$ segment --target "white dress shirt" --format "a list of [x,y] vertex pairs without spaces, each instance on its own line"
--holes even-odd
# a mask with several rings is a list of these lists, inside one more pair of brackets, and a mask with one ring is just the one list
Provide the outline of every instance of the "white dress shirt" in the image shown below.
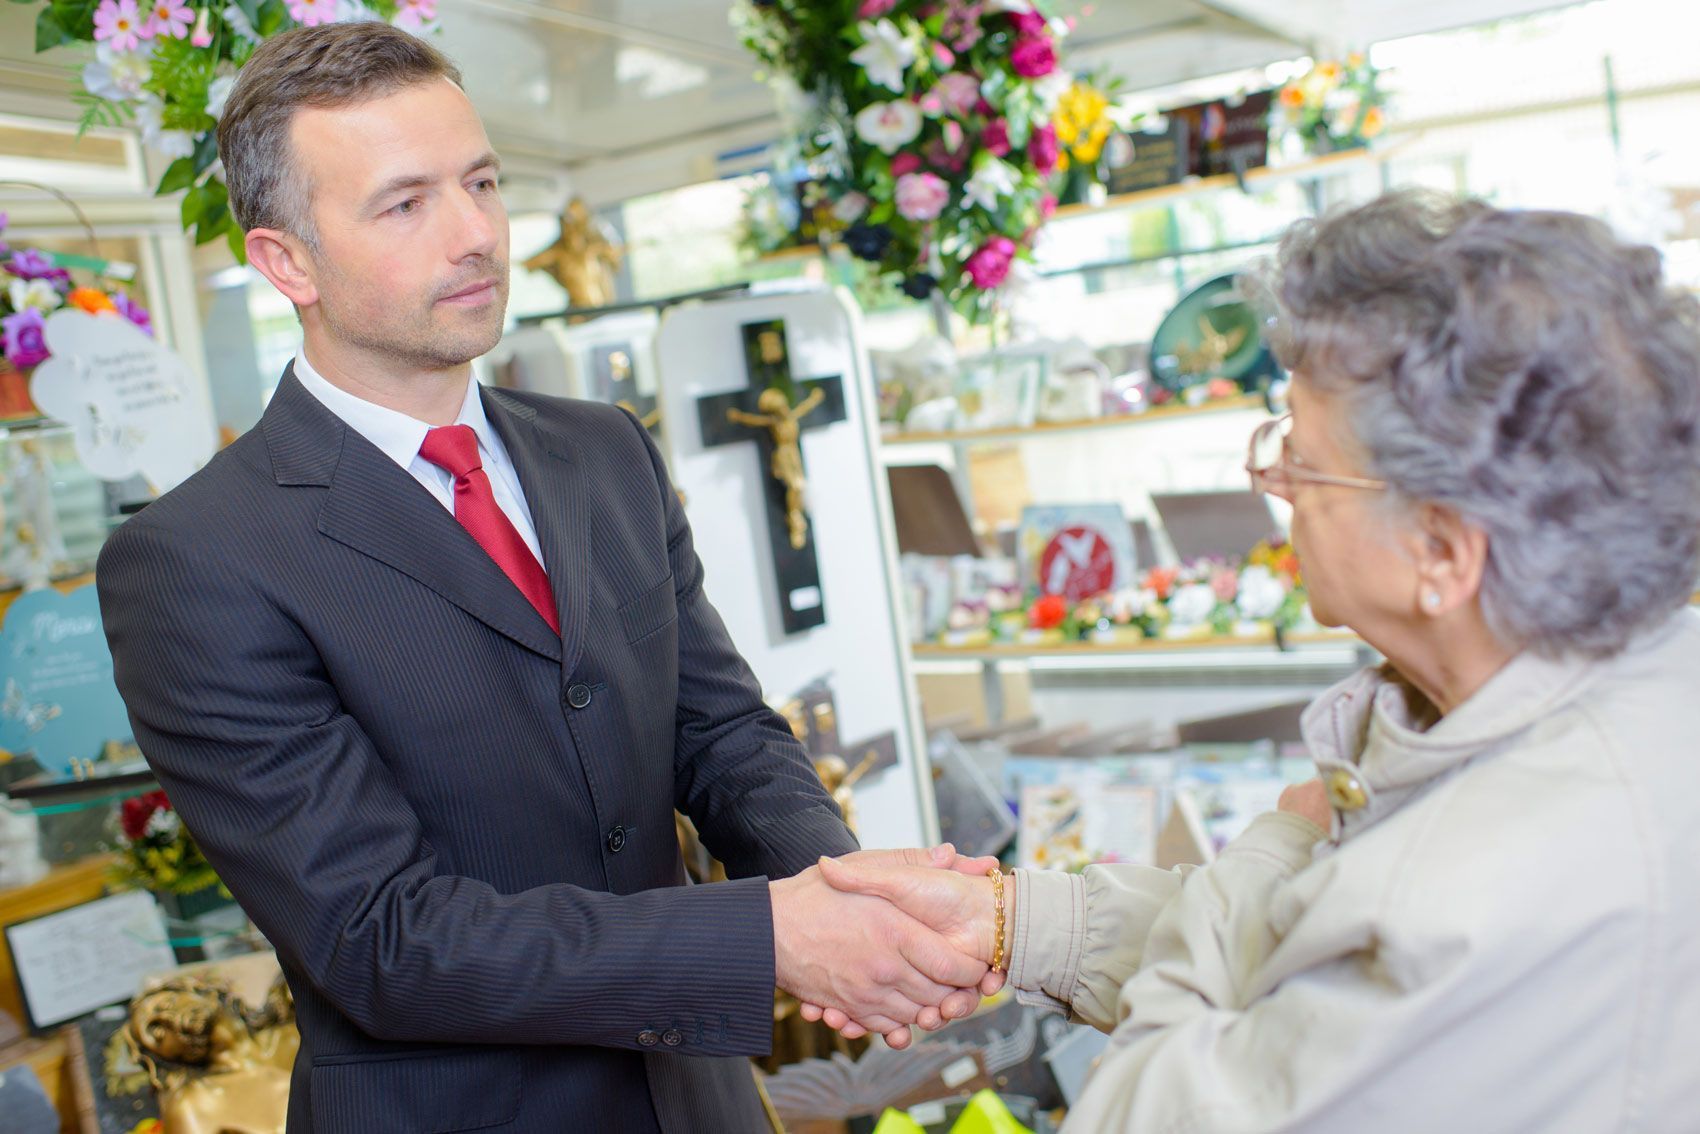
[[[330,383],[311,366],[302,350],[296,353],[293,372],[304,388],[355,431],[376,446],[417,480],[452,514],[454,509],[453,478],[448,471],[418,455],[430,426],[403,413],[366,401]],[[535,530],[517,473],[502,441],[486,417],[479,392],[479,384],[469,374],[466,394],[454,424],[469,425],[477,435],[480,460],[489,478],[496,503],[511,522],[541,566],[544,562]]]

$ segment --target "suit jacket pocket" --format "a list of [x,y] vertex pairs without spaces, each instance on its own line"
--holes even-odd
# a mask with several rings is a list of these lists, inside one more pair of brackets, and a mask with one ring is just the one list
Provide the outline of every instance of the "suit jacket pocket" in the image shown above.
[[665,579],[619,609],[619,616],[627,644],[633,644],[667,626],[677,618],[673,576],[669,574]]
[[508,1050],[454,1052],[414,1057],[328,1063],[315,1062],[311,1070],[311,1095],[315,1129],[322,1134],[448,1134],[502,1127],[514,1121],[520,1111],[521,1069],[518,1055]]

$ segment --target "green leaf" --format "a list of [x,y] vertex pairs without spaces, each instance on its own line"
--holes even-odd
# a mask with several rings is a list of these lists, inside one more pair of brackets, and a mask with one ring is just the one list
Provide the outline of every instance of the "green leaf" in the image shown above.
[[232,220],[226,231],[227,242],[231,252],[238,264],[246,264],[245,235],[241,227]]
[[35,51],[39,53],[60,45],[75,42],[74,38],[62,25],[54,8],[48,6],[39,12],[35,29]]
[[197,172],[193,166],[193,158],[184,157],[173,161],[165,171],[156,190],[156,196],[163,196],[188,187],[194,183]]
[[280,30],[289,17],[283,0],[263,0],[259,7],[258,18],[253,21],[256,32],[263,38],[271,35]]
[[50,6],[59,25],[75,40],[92,40],[94,31],[94,16],[100,0],[52,0]]
[[208,243],[222,234],[232,221],[227,205],[219,203],[209,207],[196,226],[196,245],[202,245]]
[[194,173],[198,175],[211,166],[218,158],[217,134],[216,129],[209,129],[199,137],[196,150],[192,157]]
[[185,231],[198,222],[208,207],[209,199],[205,185],[195,185],[186,193],[180,207],[180,215],[182,226]]

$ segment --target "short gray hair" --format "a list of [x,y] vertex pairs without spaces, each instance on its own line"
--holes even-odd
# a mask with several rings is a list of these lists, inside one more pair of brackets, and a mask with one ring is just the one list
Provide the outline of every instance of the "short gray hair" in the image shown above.
[[1449,506],[1489,534],[1489,555],[1480,598],[1490,627],[1506,643],[1545,655],[1609,656],[1688,601],[1700,576],[1700,304],[1666,286],[1657,250],[1622,242],[1600,221],[1564,212],[1504,210],[1421,191],[1403,191],[1296,226],[1284,239],[1275,260],[1246,281],[1247,290],[1269,310],[1271,341],[1281,362],[1323,393],[1344,398],[1351,427],[1373,474],[1389,482],[1395,502]]
[[330,108],[348,106],[388,95],[404,87],[442,77],[461,85],[461,74],[447,58],[421,38],[383,22],[372,20],[294,28],[264,40],[242,67],[219,122],[217,137],[231,211],[241,229],[266,228],[292,232],[313,248],[317,244],[309,208],[310,184],[291,152],[290,129],[295,113],[303,107]]

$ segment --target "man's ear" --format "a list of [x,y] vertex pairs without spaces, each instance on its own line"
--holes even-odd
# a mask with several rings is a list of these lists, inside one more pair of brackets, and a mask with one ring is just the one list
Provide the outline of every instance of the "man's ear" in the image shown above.
[[304,243],[295,234],[282,230],[258,228],[246,232],[244,242],[249,263],[299,309],[316,303],[318,296],[313,264]]
[[1409,546],[1416,569],[1417,593],[1412,597],[1417,609],[1430,617],[1442,615],[1468,603],[1478,594],[1485,571],[1489,546],[1488,534],[1479,526],[1450,507],[1424,503],[1416,512],[1415,525],[1408,535]]

